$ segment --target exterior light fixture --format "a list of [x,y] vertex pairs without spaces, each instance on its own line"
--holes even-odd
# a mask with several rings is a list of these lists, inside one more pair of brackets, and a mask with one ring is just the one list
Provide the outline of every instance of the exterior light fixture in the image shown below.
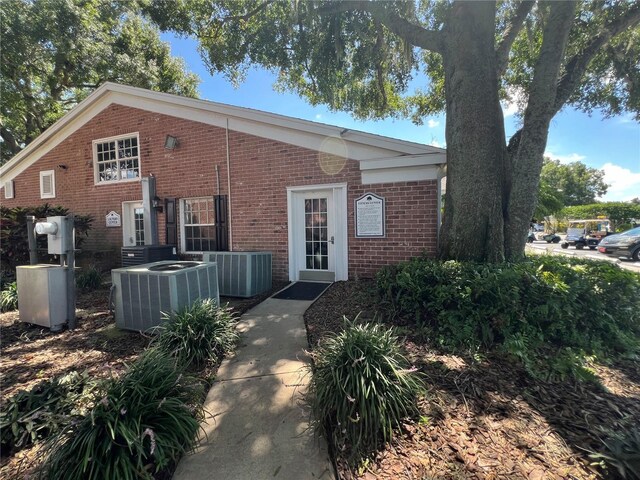
[[163,208],[162,200],[156,195],[157,196],[154,196],[151,202],[151,207],[157,211],[162,212]]
[[165,141],[164,148],[167,149],[172,150],[176,148],[179,144],[178,139],[175,137],[171,135],[167,135]]

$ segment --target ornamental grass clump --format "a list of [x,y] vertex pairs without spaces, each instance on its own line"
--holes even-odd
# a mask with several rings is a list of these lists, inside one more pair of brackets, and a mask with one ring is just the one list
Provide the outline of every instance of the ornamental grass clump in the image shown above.
[[239,337],[234,327],[237,321],[230,308],[221,307],[212,299],[205,300],[198,300],[191,305],[165,316],[165,320],[156,330],[155,346],[177,360],[181,364],[185,366],[202,367],[209,363],[214,363],[218,361],[227,353],[233,351]]
[[0,312],[5,312],[15,310],[18,308],[18,304],[17,283],[13,282],[7,285],[5,289],[0,292]]
[[48,444],[42,474],[51,479],[80,480],[105,480],[152,479],[154,474],[166,468],[192,448],[203,416],[202,399],[203,391],[202,384],[195,379],[184,375],[176,367],[174,360],[156,349],[149,349],[120,378],[112,380],[106,389],[104,397],[97,401],[93,409],[86,415],[66,428]]
[[344,331],[323,341],[312,354],[314,364],[309,394],[309,399],[317,425],[345,457],[357,461],[392,439],[394,429],[398,427],[403,419],[418,414],[417,397],[424,391],[422,379],[401,352],[399,343],[392,331],[375,324],[357,324],[349,323]]

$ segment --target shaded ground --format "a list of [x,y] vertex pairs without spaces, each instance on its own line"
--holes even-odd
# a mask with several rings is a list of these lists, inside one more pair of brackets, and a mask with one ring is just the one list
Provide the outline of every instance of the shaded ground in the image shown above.
[[[75,370],[87,370],[94,375],[104,377],[118,374],[148,346],[151,337],[140,333],[116,329],[115,321],[108,308],[109,287],[105,286],[95,291],[79,295],[77,305],[77,330],[52,333],[48,329],[20,322],[17,311],[0,314],[0,397],[5,400],[20,390],[28,390],[43,380]],[[0,478],[25,478],[37,455],[37,446],[23,450],[12,456],[5,456],[7,452],[3,452],[0,464]],[[272,290],[262,295],[248,299],[221,298],[221,304],[227,303],[240,315],[283,287],[286,283],[277,283]]]
[[[421,405],[423,417],[421,422],[407,422],[400,436],[359,472],[352,472],[339,462],[341,476],[346,479],[558,479],[562,478],[587,479],[608,478],[608,474],[589,463],[588,450],[598,451],[602,449],[601,437],[607,437],[607,432],[627,429],[640,419],[640,364],[636,361],[607,366],[592,365],[603,386],[572,381],[549,383],[532,379],[520,368],[498,356],[456,356],[438,350],[422,335],[409,334],[405,328],[405,345],[410,358],[425,375],[428,383],[428,395]],[[326,332],[342,329],[342,314],[353,318],[362,309],[361,318],[374,318],[371,292],[372,284],[367,282],[342,282],[334,284],[304,315],[312,347]]]

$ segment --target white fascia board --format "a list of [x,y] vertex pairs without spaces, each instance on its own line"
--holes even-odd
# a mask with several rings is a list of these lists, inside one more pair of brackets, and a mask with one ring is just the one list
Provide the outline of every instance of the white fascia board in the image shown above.
[[386,158],[368,159],[360,161],[360,171],[371,170],[375,170],[388,168],[409,167],[432,165],[442,165],[446,163],[446,153],[434,152],[433,153],[416,155],[405,155]]
[[419,166],[410,166],[404,167],[380,169],[361,171],[361,183],[364,185],[402,182],[432,180],[438,180],[440,169],[438,165],[423,165]]

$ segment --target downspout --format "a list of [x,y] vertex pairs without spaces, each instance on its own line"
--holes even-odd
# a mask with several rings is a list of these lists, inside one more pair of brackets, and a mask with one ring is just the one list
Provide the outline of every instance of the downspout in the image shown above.
[[227,204],[228,212],[228,220],[229,242],[229,251],[233,251],[233,244],[232,221],[232,202],[231,187],[230,164],[230,157],[229,134],[229,120],[227,116],[226,121],[226,148],[227,166],[227,170],[228,206]]
[[446,164],[441,164],[438,169],[437,182],[437,246],[438,252],[440,249],[440,236],[442,221],[442,180],[446,175]]

